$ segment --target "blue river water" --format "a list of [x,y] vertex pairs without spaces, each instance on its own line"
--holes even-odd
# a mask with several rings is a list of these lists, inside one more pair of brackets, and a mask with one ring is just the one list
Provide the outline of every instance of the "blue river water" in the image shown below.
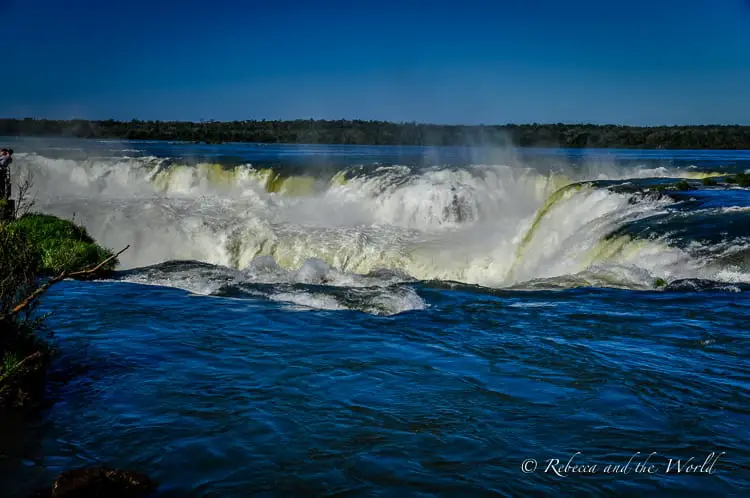
[[[17,141],[19,171],[34,171],[39,210],[77,219],[102,243],[115,249],[131,244],[115,277],[93,282],[62,282],[46,293],[41,306],[60,352],[50,390],[52,405],[34,421],[6,420],[0,445],[0,487],[3,496],[26,496],[71,468],[96,464],[140,470],[160,482],[160,496],[231,497],[262,496],[745,496],[750,486],[750,190],[724,180],[750,168],[750,151],[656,151],[466,150],[232,145],[216,146],[131,142]],[[686,179],[690,188],[665,195],[656,188]]]

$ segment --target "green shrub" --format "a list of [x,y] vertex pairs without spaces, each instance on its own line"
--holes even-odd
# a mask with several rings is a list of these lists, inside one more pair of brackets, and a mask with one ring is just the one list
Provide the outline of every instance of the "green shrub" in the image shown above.
[[[90,236],[83,227],[75,225],[73,222],[52,216],[40,214],[29,214],[9,224],[15,229],[22,230],[39,253],[41,260],[40,274],[57,274],[63,271],[72,272],[96,266],[104,260],[112,256],[114,252],[98,245]],[[102,268],[102,272],[114,270],[119,261],[115,258]]]
[[717,183],[715,179],[711,177],[707,177],[702,180],[703,185],[708,186],[715,186]]
[[0,385],[4,384],[5,381],[13,376],[22,366],[22,360],[16,352],[12,351],[5,351],[2,356],[2,361],[0,361]]
[[678,190],[690,190],[691,188],[690,184],[686,181],[682,180],[675,184],[675,188]]
[[[15,227],[10,224],[0,226],[0,267],[2,271],[0,278],[0,316],[5,316],[17,303],[21,296],[26,295],[36,287],[36,279],[41,266],[41,258],[38,250],[31,242],[26,232]],[[4,325],[0,322],[0,328]]]
[[14,226],[24,229],[29,235],[34,242],[40,242],[44,240],[59,239],[68,239],[77,240],[88,243],[94,243],[94,241],[88,234],[84,228],[76,225],[71,221],[58,218],[54,216],[41,214],[30,214],[20,218],[13,223]]
[[[34,333],[43,326],[39,318],[34,318],[24,313],[13,314],[13,310],[37,289],[39,285],[37,275],[41,265],[41,260],[38,250],[31,242],[25,231],[9,223],[0,225],[0,410],[10,406],[23,406],[36,398],[43,389],[42,379],[47,349]],[[34,307],[33,302],[26,310],[33,311]]]
[[[58,240],[51,240],[43,242],[40,247],[42,259],[42,266],[43,270],[56,274],[65,271],[74,271],[89,268],[95,266],[112,255],[111,251],[105,249],[98,245],[70,239],[60,239]],[[104,270],[113,270],[115,265],[114,262],[110,262]]]

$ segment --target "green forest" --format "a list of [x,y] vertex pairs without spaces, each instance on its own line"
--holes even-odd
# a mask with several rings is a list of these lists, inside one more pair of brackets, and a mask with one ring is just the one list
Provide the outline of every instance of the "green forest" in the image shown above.
[[235,121],[230,122],[128,121],[53,120],[25,118],[21,119],[0,119],[0,135],[7,136],[161,140],[214,143],[242,142],[267,143],[382,145],[512,145],[523,146],[583,148],[704,149],[750,149],[750,126],[727,125],[639,127],[610,125],[566,124],[482,125],[475,126],[426,124],[355,120]]

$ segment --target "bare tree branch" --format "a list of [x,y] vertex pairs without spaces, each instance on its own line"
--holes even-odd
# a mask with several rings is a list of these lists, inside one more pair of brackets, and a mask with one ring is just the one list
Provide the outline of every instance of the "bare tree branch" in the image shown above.
[[28,214],[36,203],[36,197],[32,198],[28,198],[34,184],[34,178],[31,170],[27,168],[26,177],[23,181],[19,178],[18,183],[18,199],[16,205],[14,214],[16,219],[25,215]]
[[[106,259],[96,266],[89,269],[69,273],[64,271],[49,280],[25,298],[10,311],[9,315],[12,316],[17,314],[30,306],[34,300],[49,289],[53,285],[67,278],[80,276],[94,273],[126,251],[130,246],[130,244],[117,253]],[[5,318],[0,315],[0,319]]]

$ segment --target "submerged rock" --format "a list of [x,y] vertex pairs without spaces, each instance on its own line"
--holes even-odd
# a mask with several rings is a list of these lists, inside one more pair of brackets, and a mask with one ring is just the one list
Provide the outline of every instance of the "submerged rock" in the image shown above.
[[619,194],[629,194],[630,196],[628,201],[630,205],[651,201],[658,201],[668,195],[665,186],[661,185],[641,185],[628,182],[629,183],[613,185],[606,188],[611,192]]
[[66,472],[60,475],[53,485],[51,491],[39,491],[31,498],[138,498],[152,496],[159,484],[142,473],[106,468],[83,468]]
[[680,292],[705,292],[709,291],[730,292],[746,292],[750,289],[750,285],[745,283],[730,283],[704,279],[687,278],[689,279],[679,279],[671,282],[665,287],[665,291]]

